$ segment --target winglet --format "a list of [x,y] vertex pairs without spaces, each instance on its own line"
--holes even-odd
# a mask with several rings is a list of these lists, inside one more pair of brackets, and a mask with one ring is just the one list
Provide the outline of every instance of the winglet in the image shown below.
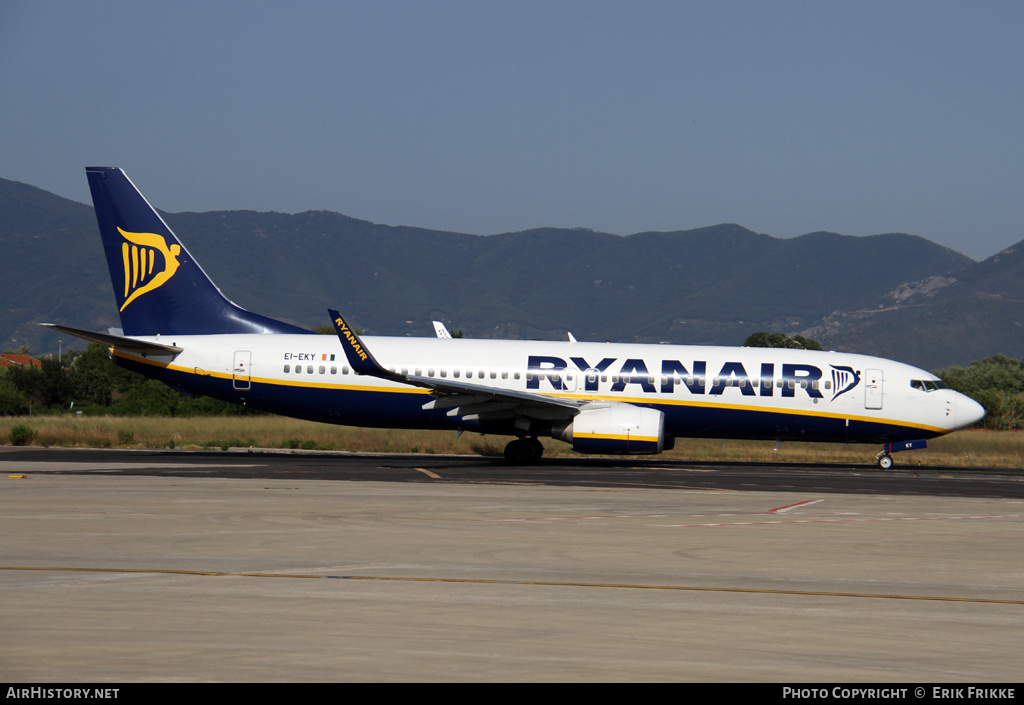
[[330,309],[328,311],[349,362],[354,371],[358,374],[363,374],[380,377],[391,378],[396,377],[380,365],[365,346],[360,338],[348,325],[338,311]]

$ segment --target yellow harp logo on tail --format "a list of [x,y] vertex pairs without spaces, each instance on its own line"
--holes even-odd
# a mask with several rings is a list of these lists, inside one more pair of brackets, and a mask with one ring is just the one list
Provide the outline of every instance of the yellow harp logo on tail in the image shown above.
[[[124,279],[124,302],[119,310],[122,311],[137,298],[160,287],[175,274],[179,266],[177,258],[181,251],[180,245],[174,244],[168,248],[166,241],[162,236],[152,233],[134,233],[118,228],[125,240],[122,244]],[[157,254],[162,261],[161,265],[157,263]]]

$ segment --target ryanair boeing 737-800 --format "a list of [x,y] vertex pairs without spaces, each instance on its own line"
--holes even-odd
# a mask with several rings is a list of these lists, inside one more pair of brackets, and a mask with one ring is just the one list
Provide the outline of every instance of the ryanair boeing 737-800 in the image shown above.
[[537,463],[543,450],[538,437],[558,438],[582,453],[653,454],[672,448],[676,438],[699,437],[873,443],[884,444],[877,457],[883,468],[891,466],[891,452],[924,447],[926,440],[974,424],[985,414],[982,407],[926,371],[891,360],[845,353],[782,349],[594,343],[457,339],[439,331],[437,338],[360,337],[338,311],[328,310],[338,336],[325,336],[242,309],[224,297],[150,204],[119,168],[98,167],[86,169],[122,325],[118,334],[91,332],[58,324],[48,326],[107,346],[116,363],[189,392],[203,394],[288,416],[354,426],[441,429],[513,436],[504,453],[511,464]]

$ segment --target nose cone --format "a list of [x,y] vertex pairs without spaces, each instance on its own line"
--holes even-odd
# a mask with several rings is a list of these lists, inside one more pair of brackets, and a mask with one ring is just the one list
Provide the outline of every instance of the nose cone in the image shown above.
[[957,401],[957,426],[960,428],[968,427],[983,419],[986,413],[983,406],[966,395],[958,394]]

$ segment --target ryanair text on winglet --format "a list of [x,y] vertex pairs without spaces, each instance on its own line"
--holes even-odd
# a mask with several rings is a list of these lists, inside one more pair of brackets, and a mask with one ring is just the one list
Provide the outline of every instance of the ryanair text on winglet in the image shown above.
[[357,339],[347,326],[341,317],[337,317],[334,321],[340,331],[348,341],[352,347],[354,352],[358,355],[360,359],[365,361],[367,359],[367,355],[359,343]]

